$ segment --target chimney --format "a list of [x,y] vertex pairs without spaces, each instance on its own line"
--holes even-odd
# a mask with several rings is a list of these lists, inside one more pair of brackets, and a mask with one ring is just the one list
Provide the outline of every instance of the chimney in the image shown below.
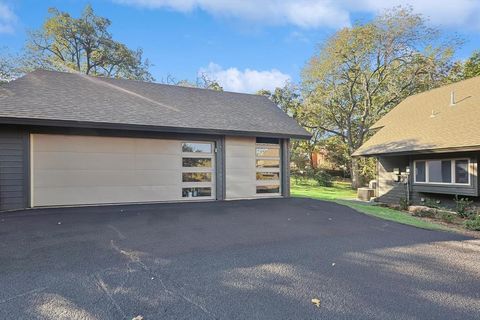
[[455,93],[452,89],[451,94],[451,99],[450,106],[455,106],[456,103],[455,98]]

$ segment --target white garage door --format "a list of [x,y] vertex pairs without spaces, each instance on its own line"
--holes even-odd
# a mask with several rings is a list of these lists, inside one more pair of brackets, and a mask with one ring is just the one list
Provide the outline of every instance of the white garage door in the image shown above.
[[31,150],[32,206],[91,204],[112,203],[214,199],[215,193],[214,143],[176,140],[60,135],[33,134],[31,138]]

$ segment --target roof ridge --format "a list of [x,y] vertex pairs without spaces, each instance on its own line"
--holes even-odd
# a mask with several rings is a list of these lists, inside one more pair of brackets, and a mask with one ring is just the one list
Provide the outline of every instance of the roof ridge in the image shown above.
[[201,90],[211,92],[217,94],[231,94],[248,96],[257,97],[264,97],[263,95],[230,91],[220,91],[206,88],[192,87],[171,84],[167,84],[158,82],[151,82],[140,80],[135,79],[115,78],[109,78],[109,77],[86,74],[78,72],[61,71],[38,68],[33,71],[29,73],[32,73],[41,72],[56,73],[76,75],[80,75],[97,79],[104,81],[116,81],[135,82],[145,84],[156,85],[160,86],[173,87],[188,90]]

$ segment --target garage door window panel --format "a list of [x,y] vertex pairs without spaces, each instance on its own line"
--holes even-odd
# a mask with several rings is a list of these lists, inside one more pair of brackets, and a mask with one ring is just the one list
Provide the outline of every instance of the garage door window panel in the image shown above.
[[266,143],[258,143],[258,138],[257,140],[255,156],[256,154],[256,195],[265,195],[280,194],[280,180],[281,176],[280,169],[280,147],[278,144]]
[[212,196],[211,189],[210,187],[191,187],[189,188],[182,188],[182,197],[186,198],[199,197],[210,197]]
[[185,168],[212,168],[212,158],[210,157],[207,158],[203,157],[184,157],[182,160],[182,166]]
[[213,147],[212,143],[208,143],[200,142],[196,143],[190,142],[186,142],[182,143],[182,152],[185,153],[194,153],[199,154],[197,153],[208,154],[212,154],[213,152]]
[[181,172],[182,189],[181,194],[183,198],[195,198],[200,197],[209,198],[213,198],[214,194],[213,195],[215,177],[214,158],[214,144],[209,142],[182,142],[182,174]]
[[211,182],[212,178],[212,174],[209,172],[189,172],[187,173],[182,173],[182,182]]

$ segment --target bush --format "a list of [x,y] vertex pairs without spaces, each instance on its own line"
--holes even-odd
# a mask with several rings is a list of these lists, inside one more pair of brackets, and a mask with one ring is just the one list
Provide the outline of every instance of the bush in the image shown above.
[[465,221],[465,227],[470,230],[479,231],[480,231],[480,215],[476,215],[469,220]]
[[468,198],[459,198],[457,194],[454,199],[456,206],[456,211],[459,216],[463,218],[467,218],[473,215],[473,211],[471,207],[472,203]]
[[326,172],[321,170],[322,171],[317,171],[314,176],[314,178],[317,182],[319,186],[327,187],[331,187],[333,184],[332,180],[332,176]]
[[441,204],[440,200],[437,200],[429,198],[425,198],[424,202],[423,200],[425,206],[432,208],[436,208],[437,209],[441,208]]
[[408,210],[409,204],[406,198],[402,197],[403,198],[400,198],[399,202],[400,210],[404,210],[404,211]]
[[436,210],[431,208],[428,209],[430,210],[424,209],[426,210],[418,210],[413,213],[414,216],[423,217],[431,218],[435,217],[436,213]]
[[441,219],[441,220],[445,222],[451,223],[453,222],[455,217],[453,213],[452,212],[444,211],[438,211],[437,213],[437,217]]

